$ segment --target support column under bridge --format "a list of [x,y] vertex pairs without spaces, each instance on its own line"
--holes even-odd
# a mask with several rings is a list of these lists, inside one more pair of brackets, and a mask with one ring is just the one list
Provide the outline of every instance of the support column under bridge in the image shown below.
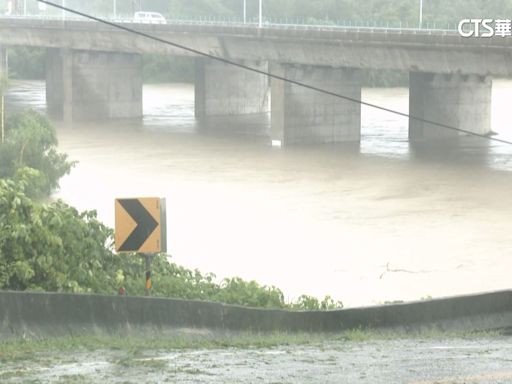
[[[273,140],[279,140],[283,145],[348,142],[360,142],[361,118],[361,105],[357,102],[350,101],[325,94],[283,81],[272,79],[271,114],[271,135]],[[361,70],[350,68],[338,68],[313,66],[301,66],[285,64],[271,66],[272,73],[292,80],[297,81],[346,96],[356,100],[361,100]]]
[[[450,74],[439,74],[410,72],[409,110],[410,115],[476,133],[485,135],[491,133],[491,104],[492,78],[485,76]],[[437,139],[456,137],[465,133],[436,126],[416,120],[409,119],[409,136],[410,140]]]
[[[214,60],[200,58],[196,60],[195,91],[195,114],[198,119],[214,116],[256,114],[269,112],[269,81],[267,76]],[[264,71],[268,70],[268,64],[264,62],[244,62],[247,66]]]
[[46,93],[48,110],[51,115],[62,118],[67,121],[74,120],[88,120],[122,118],[134,118],[142,116],[142,55],[132,54],[72,50],[66,49],[47,49],[46,64]]

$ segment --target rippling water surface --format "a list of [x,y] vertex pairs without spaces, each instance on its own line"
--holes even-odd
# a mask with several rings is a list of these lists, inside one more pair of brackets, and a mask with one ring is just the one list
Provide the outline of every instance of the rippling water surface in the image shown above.
[[[360,145],[318,146],[279,149],[270,147],[266,134],[269,119],[266,115],[227,119],[212,119],[201,125],[195,121],[193,85],[174,84],[170,85],[145,85],[144,90],[144,118],[140,120],[64,124],[57,122],[61,150],[80,162],[68,177],[63,178],[58,196],[80,209],[97,209],[100,219],[113,226],[114,198],[149,195],[167,197],[169,251],[175,261],[188,267],[216,273],[220,277],[235,275],[281,287],[289,299],[304,293],[316,295],[330,294],[349,306],[373,304],[394,300],[407,300],[509,288],[512,262],[512,147],[476,138],[465,138],[457,142],[415,147],[407,142],[407,119],[363,106],[362,113],[362,140]],[[493,90],[493,129],[501,138],[512,139],[509,100],[512,93],[512,82],[497,80]],[[44,82],[16,81],[9,92],[7,106],[10,110],[29,107],[45,112]],[[364,100],[404,112],[408,112],[408,90],[398,89],[363,89]]]

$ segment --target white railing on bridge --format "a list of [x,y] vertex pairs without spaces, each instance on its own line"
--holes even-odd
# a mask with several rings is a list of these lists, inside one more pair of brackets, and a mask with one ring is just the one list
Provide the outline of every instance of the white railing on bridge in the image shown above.
[[[415,33],[419,32],[424,33],[452,33],[457,31],[458,23],[447,23],[445,24],[424,22],[422,29],[418,26],[400,22],[382,22],[376,21],[368,22],[345,20],[325,20],[323,23],[317,20],[294,18],[266,18],[263,23],[263,28],[286,29],[301,29],[344,30],[399,33],[404,32]],[[176,25],[206,25],[211,26],[258,27],[258,19],[250,19],[245,22],[237,18],[205,16],[203,17],[171,18],[167,19],[167,24]],[[89,19],[78,16],[73,16],[49,15],[39,14],[37,15],[0,15],[0,18],[31,20],[50,20],[73,21],[92,21]],[[110,22],[119,23],[136,23],[132,17],[116,17],[105,15],[99,15],[95,17],[104,19]]]

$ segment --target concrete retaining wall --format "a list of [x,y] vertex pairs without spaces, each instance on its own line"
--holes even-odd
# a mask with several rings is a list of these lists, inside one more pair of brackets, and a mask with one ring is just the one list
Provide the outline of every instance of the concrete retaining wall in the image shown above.
[[512,291],[505,291],[393,305],[322,312],[294,312],[246,308],[217,303],[158,298],[81,295],[54,293],[7,292],[0,292],[0,339],[65,335],[81,333],[100,333],[119,334],[143,332],[161,333],[166,330],[180,328],[190,328],[226,331],[292,331],[333,332],[361,327],[366,328],[390,328],[411,331],[427,328],[447,330],[477,330],[507,328],[512,327]]

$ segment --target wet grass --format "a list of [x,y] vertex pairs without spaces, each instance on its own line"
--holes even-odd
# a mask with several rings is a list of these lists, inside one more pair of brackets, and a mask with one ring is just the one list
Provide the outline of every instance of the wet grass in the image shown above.
[[391,330],[379,330],[371,329],[357,328],[341,332],[337,338],[337,339],[351,342],[366,342],[382,340],[389,340],[412,339],[422,340],[443,339],[465,339],[488,338],[497,337],[503,335],[505,332],[498,330],[472,331],[459,331],[432,329],[410,331],[410,332]]
[[[358,328],[334,334],[280,333],[266,334],[245,333],[233,334],[192,333],[168,335],[159,337],[95,336],[79,336],[34,340],[20,339],[0,343],[0,383],[40,383],[44,382],[67,383],[83,383],[115,382],[128,377],[131,382],[210,382],[212,378],[224,374],[225,364],[236,356],[243,356],[227,365],[235,373],[254,368],[257,361],[261,367],[276,361],[287,362],[296,367],[313,367],[319,365],[326,369],[340,366],[355,351],[367,351],[380,359],[392,361],[404,346],[439,345],[437,340],[459,343],[459,339],[474,339],[477,343],[486,345],[500,340],[501,332],[464,332],[426,331],[414,334],[408,333]],[[368,363],[363,361],[365,369]]]
[[140,354],[134,354],[132,353],[124,355],[121,359],[114,361],[114,365],[115,364],[122,367],[131,368],[135,367],[155,369],[162,369],[167,367],[169,361],[159,359],[151,358],[143,358],[138,355]]
[[[378,330],[358,328],[337,333],[248,333],[195,335],[191,334],[154,337],[128,336],[96,336],[86,335],[37,339],[17,339],[0,342],[0,363],[21,361],[33,359],[35,355],[40,354],[39,360],[48,359],[48,355],[40,353],[45,352],[53,352],[80,351],[84,352],[102,350],[122,351],[132,360],[142,356],[144,351],[161,351],[192,349],[221,349],[228,348],[251,349],[260,349],[292,345],[310,345],[317,344],[321,349],[324,342],[347,343],[361,343],[386,340],[409,339],[426,340],[431,339],[482,338],[500,337],[503,333],[499,331],[461,332],[432,330],[410,333],[385,330]],[[147,365],[155,364],[155,369],[160,362],[140,360]],[[123,361],[117,363],[122,365]]]
[[143,337],[137,336],[133,337],[121,336],[90,336],[86,335],[37,339],[16,339],[0,342],[0,362],[11,361],[19,361],[32,358],[35,353],[50,351],[62,352],[70,351],[120,350],[130,353],[135,356],[143,350],[172,350],[195,349],[236,348],[268,348],[281,345],[304,345],[323,341],[328,339],[325,334],[287,333],[256,334],[251,333],[242,333],[238,334],[201,336],[190,335],[163,337]]
[[21,370],[13,370],[15,371],[1,372],[0,375],[0,382],[3,382],[1,381],[9,379],[14,378],[20,378],[25,376],[29,373],[27,371]]
[[80,384],[84,383],[89,382],[85,376],[83,375],[78,374],[74,375],[64,375],[60,377],[56,383],[61,384],[76,384],[80,383]]

